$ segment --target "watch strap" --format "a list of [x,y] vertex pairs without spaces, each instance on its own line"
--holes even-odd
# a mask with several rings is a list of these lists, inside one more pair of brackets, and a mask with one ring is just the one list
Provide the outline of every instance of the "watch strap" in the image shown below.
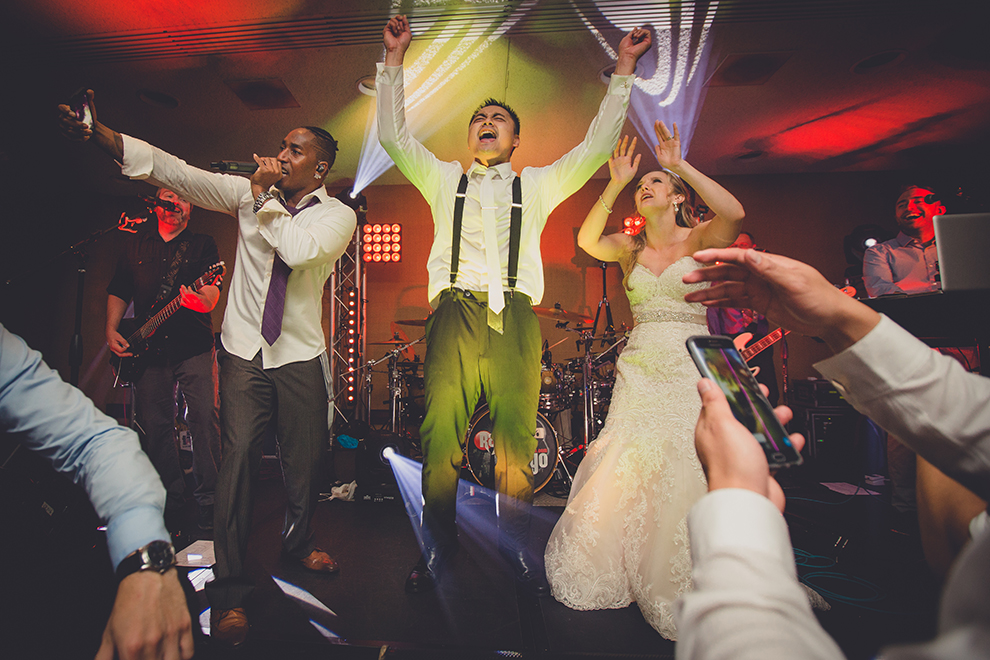
[[116,571],[118,582],[133,573],[142,571],[153,570],[159,573],[164,573],[175,565],[175,550],[169,541],[157,540],[149,543],[126,556],[118,565]]

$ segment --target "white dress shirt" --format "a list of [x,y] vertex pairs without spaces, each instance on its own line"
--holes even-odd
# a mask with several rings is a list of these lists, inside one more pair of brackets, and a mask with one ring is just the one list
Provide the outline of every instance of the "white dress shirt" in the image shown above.
[[[300,200],[300,211],[294,218],[279,200],[269,200],[255,215],[250,180],[241,176],[207,172],[190,166],[182,160],[144,142],[124,135],[123,173],[133,179],[145,179],[174,191],[193,204],[237,217],[239,225],[235,262],[222,327],[222,339],[225,350],[243,359],[250,360],[261,350],[264,369],[314,359],[327,349],[321,324],[323,288],[332,271],[335,262],[343,253],[351,239],[356,225],[356,213],[320,187]],[[261,323],[276,250],[292,271],[288,278],[281,336],[270,346],[261,337]],[[320,201],[307,206],[314,197]]]
[[[688,519],[693,562],[694,591],[681,598],[674,607],[680,637],[676,651],[677,658],[753,660],[838,659],[844,655],[818,624],[797,581],[792,552],[784,519],[768,499],[749,490],[723,489],[709,493],[693,507]],[[990,379],[966,372],[955,360],[932,350],[886,317],[854,346],[814,366],[834,382],[849,402],[942,470],[984,498],[990,496]],[[962,551],[947,581],[940,608],[937,638],[931,642],[886,648],[881,655],[885,660],[960,660],[990,656],[990,599],[986,586],[990,581],[990,533],[983,531]]]
[[[617,143],[625,118],[634,76],[613,76],[607,92],[583,142],[548,167],[526,167],[522,171],[522,215],[517,289],[529,296],[535,305],[541,301],[544,290],[544,277],[540,246],[540,236],[549,215],[557,205],[581,188],[608,158]],[[464,170],[459,162],[442,162],[409,134],[405,122],[402,66],[392,67],[379,63],[376,84],[379,140],[398,168],[421,193],[430,205],[434,220],[434,240],[428,262],[429,281],[428,296],[432,303],[443,290],[450,287],[450,264],[455,193]],[[487,293],[489,283],[482,217],[481,182],[488,168],[476,162],[467,170],[469,177],[463,215],[457,288]],[[503,287],[508,288],[507,279],[512,181],[515,176],[510,161],[494,166],[497,241]]]

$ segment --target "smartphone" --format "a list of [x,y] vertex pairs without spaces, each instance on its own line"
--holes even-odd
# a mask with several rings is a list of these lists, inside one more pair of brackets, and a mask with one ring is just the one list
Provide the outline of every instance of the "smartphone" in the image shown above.
[[70,98],[69,105],[78,120],[86,124],[87,128],[92,128],[93,124],[92,115],[90,108],[88,96],[86,92],[86,88],[83,88],[78,91]]
[[787,433],[774,414],[770,403],[760,389],[758,383],[743,358],[735,347],[731,338],[724,336],[691,336],[686,341],[688,351],[702,375],[716,383],[725,394],[735,417],[752,433],[763,449],[770,467],[774,469],[802,464],[803,460],[790,441]]

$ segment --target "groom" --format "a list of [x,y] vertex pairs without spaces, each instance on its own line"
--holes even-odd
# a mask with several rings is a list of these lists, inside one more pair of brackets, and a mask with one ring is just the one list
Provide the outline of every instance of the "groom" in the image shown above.
[[416,186],[432,208],[436,232],[428,263],[430,303],[434,310],[426,327],[427,351],[424,367],[426,415],[420,432],[424,455],[422,478],[424,505],[422,524],[423,553],[405,583],[407,593],[431,591],[438,584],[444,563],[457,548],[456,495],[467,424],[483,387],[491,412],[496,455],[495,480],[498,497],[499,550],[526,591],[539,597],[549,593],[543,572],[526,551],[534,477],[529,465],[536,447],[535,432],[540,380],[540,328],[531,306],[541,300],[544,286],[539,237],[552,209],[576,191],[605,163],[615,146],[626,116],[636,62],[652,43],[649,31],[634,29],[620,43],[618,61],[606,95],[584,141],[550,166],[513,172],[509,158],[520,142],[519,118],[507,104],[494,99],[484,100],[469,120],[468,146],[472,162],[466,172],[459,162],[442,162],[406,132],[402,63],[412,36],[407,18],[396,15],[384,28],[385,63],[379,64],[376,83],[378,124],[380,142],[402,173]]

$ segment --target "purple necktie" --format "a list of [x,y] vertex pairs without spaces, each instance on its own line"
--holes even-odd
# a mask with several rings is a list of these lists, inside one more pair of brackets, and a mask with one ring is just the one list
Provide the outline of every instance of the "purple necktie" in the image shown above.
[[[273,345],[281,333],[288,277],[292,270],[276,252],[274,257],[270,282],[266,298],[261,327],[262,336],[269,346]],[[311,205],[321,201],[314,195],[306,205],[298,209],[289,205],[285,205],[292,217]]]
[[274,259],[270,283],[266,298],[261,329],[262,336],[269,345],[273,345],[281,334],[286,292],[288,277],[292,270],[276,252]]

